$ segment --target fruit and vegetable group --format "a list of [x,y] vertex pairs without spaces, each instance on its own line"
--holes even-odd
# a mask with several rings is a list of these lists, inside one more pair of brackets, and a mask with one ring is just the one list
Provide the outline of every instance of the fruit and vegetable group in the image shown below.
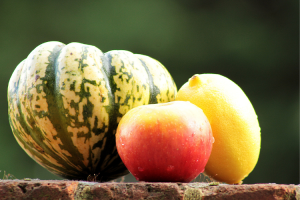
[[177,182],[190,182],[200,174],[204,169],[210,155],[213,143],[213,137],[210,125],[208,120],[201,109],[189,102],[183,101],[176,101],[168,103],[156,104],[140,106],[132,109],[124,115],[119,124],[116,135],[116,141],[117,149],[122,160],[128,169],[138,181],[159,181],[164,182],[168,181]]
[[207,117],[210,123],[215,141],[210,157],[205,169],[205,173],[216,180],[232,184],[241,182],[254,168],[259,158],[261,137],[260,136],[260,128],[256,114],[251,103],[240,87],[226,77],[215,74],[203,74],[199,75],[195,75],[185,84],[180,88],[175,100],[189,101],[201,108]]
[[8,105],[9,121],[15,137],[17,141],[30,157],[53,173],[69,179],[75,179],[86,180],[90,176],[99,181],[108,181],[128,173],[117,152],[115,141],[115,134],[119,121],[126,112],[135,107],[151,103],[162,103],[174,100],[177,89],[173,79],[163,65],[148,56],[134,54],[127,51],[110,51],[104,54],[97,47],[76,43],[65,44],[58,42],[47,42],[34,49],[16,68],[10,79],[8,87]]

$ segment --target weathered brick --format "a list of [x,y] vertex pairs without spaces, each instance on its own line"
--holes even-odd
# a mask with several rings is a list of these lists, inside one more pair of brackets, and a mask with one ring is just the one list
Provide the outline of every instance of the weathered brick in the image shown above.
[[27,180],[0,180],[0,199],[10,200],[11,199],[35,199],[39,200],[52,199],[78,199],[108,200],[115,199],[163,199],[167,200],[184,199],[238,199],[246,200],[251,199],[275,200],[280,199],[300,199],[300,185],[269,184],[255,184],[233,185],[214,183],[160,183],[148,182],[126,183],[107,182],[103,183],[79,181],[43,180],[25,179]]

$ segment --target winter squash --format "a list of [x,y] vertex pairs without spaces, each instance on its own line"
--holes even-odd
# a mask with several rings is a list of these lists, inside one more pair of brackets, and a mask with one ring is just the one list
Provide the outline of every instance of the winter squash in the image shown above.
[[108,181],[119,177],[128,173],[117,152],[115,141],[115,134],[119,121],[126,112],[133,108],[141,105],[168,102],[174,100],[177,90],[176,86],[171,76],[163,65],[156,60],[144,55],[134,54],[128,51],[120,50],[115,50],[104,53],[96,47],[79,43],[71,43],[67,45],[59,42],[46,42],[37,47],[17,66],[10,79],[8,87],[8,109],[10,126],[18,143],[32,159],[53,173],[68,179],[81,180],[93,179],[99,181]]

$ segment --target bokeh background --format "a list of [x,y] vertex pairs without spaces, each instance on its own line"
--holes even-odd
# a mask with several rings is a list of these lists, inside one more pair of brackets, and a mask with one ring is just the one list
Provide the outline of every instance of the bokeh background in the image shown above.
[[[128,50],[134,53],[145,54],[158,60],[169,70],[177,85],[178,89],[194,74],[207,73],[215,73],[224,75],[238,84],[246,93],[256,110],[261,127],[261,135],[262,141],[260,158],[254,171],[245,179],[243,183],[272,183],[299,184],[299,53],[298,0],[247,0],[237,1],[229,0],[225,1],[211,0],[164,0],[138,1],[134,0],[94,1],[59,0],[43,1],[21,1],[0,0],[0,92],[0,162],[0,180],[6,174],[11,174],[16,178],[60,179],[35,163],[18,145],[13,136],[8,122],[7,105],[7,87],[10,76],[15,68],[36,46],[47,41],[59,41],[64,43],[77,42],[94,45],[104,52],[111,50]],[[125,177],[125,182],[134,181],[134,177],[130,176]]]

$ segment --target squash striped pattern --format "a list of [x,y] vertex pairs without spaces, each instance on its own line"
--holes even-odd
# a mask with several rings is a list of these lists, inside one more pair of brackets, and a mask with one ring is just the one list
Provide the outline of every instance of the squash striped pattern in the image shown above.
[[48,42],[40,45],[31,52],[28,57],[17,66],[10,79],[8,87],[8,105],[9,120],[14,136],[19,144],[31,158],[53,173],[68,179],[86,180],[89,175],[97,174],[97,181],[108,181],[119,177],[128,173],[117,152],[115,141],[115,134],[118,123],[124,114],[134,107],[147,104],[168,102],[174,100],[177,90],[175,83],[165,67],[157,61],[147,56],[135,54],[128,51],[110,51],[105,53],[93,46],[76,43],[65,44],[58,42]]

